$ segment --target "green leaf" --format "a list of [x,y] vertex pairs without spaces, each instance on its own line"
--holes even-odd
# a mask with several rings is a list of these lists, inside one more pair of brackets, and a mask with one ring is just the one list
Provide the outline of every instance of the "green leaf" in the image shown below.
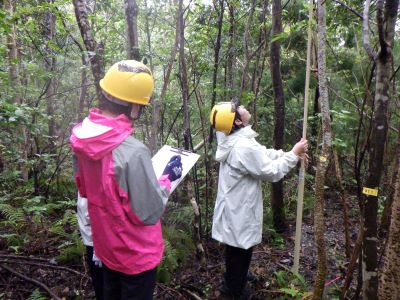
[[288,33],[284,32],[282,32],[278,34],[273,36],[271,40],[271,42],[280,41],[280,40],[284,40],[288,37]]

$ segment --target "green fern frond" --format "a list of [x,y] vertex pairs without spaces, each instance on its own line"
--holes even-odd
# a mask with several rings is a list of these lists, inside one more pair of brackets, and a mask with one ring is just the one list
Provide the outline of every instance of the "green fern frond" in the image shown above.
[[192,228],[192,224],[194,219],[194,215],[192,206],[190,205],[187,205],[179,207],[169,210],[165,218],[166,219],[168,224],[181,225],[183,225],[188,228]]
[[10,225],[19,229],[20,228],[24,225],[26,224],[25,215],[23,209],[14,207],[7,203],[0,203],[0,213],[5,216],[5,221],[0,222],[6,225]]
[[31,294],[29,297],[29,300],[48,300],[48,298],[42,295],[40,291],[38,290],[40,289],[35,289]]

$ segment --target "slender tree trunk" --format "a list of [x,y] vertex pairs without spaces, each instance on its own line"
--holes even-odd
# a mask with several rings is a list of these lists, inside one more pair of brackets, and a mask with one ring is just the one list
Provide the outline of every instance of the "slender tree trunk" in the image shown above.
[[97,43],[92,34],[91,28],[88,20],[87,5],[86,0],[73,0],[75,14],[77,21],[86,50],[88,51],[90,63],[95,86],[98,99],[101,100],[102,98],[101,88],[99,84],[104,75],[103,62],[103,49],[102,45]]
[[125,16],[127,27],[127,55],[128,59],[140,60],[139,46],[138,41],[138,33],[137,22],[138,10],[138,6],[135,0],[125,0]]
[[330,155],[332,142],[332,136],[329,105],[328,90],[328,85],[326,73],[326,56],[325,49],[326,33],[325,0],[318,0],[318,53],[317,57],[318,61],[318,77],[320,96],[320,102],[322,122],[322,148],[320,154],[320,158],[317,164],[315,183],[314,225],[315,235],[315,240],[317,247],[317,259],[318,263],[313,294],[313,300],[322,299],[324,291],[327,268],[327,263],[325,239],[324,198],[324,191],[326,171],[328,166],[328,160]]
[[363,284],[362,293],[364,299],[378,299],[377,294],[378,290],[377,231],[378,194],[383,166],[383,159],[388,127],[389,86],[393,56],[392,53],[394,38],[395,27],[399,2],[398,0],[376,1],[376,9],[377,23],[379,38],[379,52],[375,53],[369,43],[368,18],[370,1],[367,0],[364,7],[363,36],[365,49],[372,59],[376,60],[376,87],[374,103],[374,111],[371,136],[370,141],[370,153],[367,180],[364,187],[370,190],[363,189],[364,215],[363,214],[364,231],[362,265]]
[[[57,83],[56,74],[56,55],[53,51],[50,45],[53,41],[55,37],[55,25],[56,19],[54,13],[50,11],[45,13],[45,24],[43,33],[44,39],[46,43],[45,49],[46,55],[44,60],[45,68],[48,78],[48,83],[46,91],[47,109],[47,113],[49,117],[48,122],[48,131],[49,141],[48,143],[49,153],[54,154],[56,153],[56,142],[57,138],[55,118],[54,119],[56,100],[56,87]],[[51,0],[47,0],[47,3],[51,5],[54,2]]]
[[236,40],[236,23],[235,16],[236,10],[234,1],[227,0],[229,11],[229,35],[228,50],[226,64],[226,101],[230,101],[235,95],[235,82],[236,74],[235,70],[236,48],[235,44]]
[[77,115],[77,121],[78,123],[81,119],[84,111],[85,106],[85,102],[87,95],[88,88],[87,67],[88,62],[86,54],[82,51],[81,55],[82,67],[83,65],[81,72],[81,84],[82,86],[79,98],[79,103]]
[[[400,251],[400,183],[400,152],[397,152],[396,164],[397,166],[397,176],[395,184],[395,191],[393,199],[391,221],[389,231],[389,235],[385,253],[384,264],[378,292],[379,292],[379,299],[391,300],[400,299],[400,259],[399,255]],[[397,144],[398,150],[400,147],[400,134]]]
[[[176,20],[176,26],[175,39],[174,43],[171,48],[170,57],[168,64],[166,68],[163,83],[163,85],[159,99],[153,99],[153,107],[152,126],[151,135],[149,145],[150,143],[150,150],[154,153],[157,147],[158,133],[158,126],[160,119],[160,113],[161,107],[164,101],[168,88],[170,80],[169,80],[178,50],[180,36],[179,29],[179,9],[177,9]],[[174,6],[177,6],[177,2],[178,1],[174,0]]]
[[183,129],[184,145],[185,149],[190,149],[190,131],[189,100],[190,102],[189,95],[189,91],[187,74],[187,70],[184,47],[185,46],[184,31],[184,13],[182,0],[180,0],[179,3],[179,61],[180,77],[182,90],[183,104]]
[[[284,142],[284,129],[285,107],[284,93],[283,89],[280,66],[280,44],[279,40],[271,42],[270,58],[271,68],[270,66],[274,96],[274,106],[275,110],[274,115],[274,148],[278,150],[283,148]],[[284,211],[283,190],[283,179],[278,182],[272,184],[272,192],[271,205],[273,216],[273,221],[274,227],[277,232],[284,232],[286,228],[286,223]],[[274,37],[282,32],[282,11],[281,0],[272,0],[272,37]]]
[[[252,0],[250,4],[250,10],[248,19],[246,23],[244,35],[243,40],[243,46],[245,57],[245,62],[241,72],[242,73],[239,96],[240,94],[240,97],[247,88],[249,80],[249,67],[252,59],[255,53],[251,54],[249,49],[250,29],[252,27],[253,23],[253,18],[256,5],[256,1]],[[262,45],[259,45],[258,49],[254,51],[259,51]]]
[[[18,105],[24,103],[23,99],[21,95],[21,83],[18,64],[19,59],[18,54],[17,46],[16,29],[13,23],[10,27],[10,31],[8,32],[6,40],[8,49],[8,54],[9,72],[10,80],[14,88],[13,89],[14,91],[13,102]],[[21,158],[18,163],[18,168],[21,173],[21,179],[26,182],[28,179],[28,170],[27,166],[28,152],[28,140],[26,128],[21,125],[17,127],[17,135],[19,139],[19,146]],[[4,9],[11,17],[14,13],[14,9],[16,4],[14,0],[4,0]],[[6,167],[6,162],[2,162],[4,163],[4,167]]]
[[251,85],[251,89],[254,94],[253,99],[251,103],[252,111],[253,127],[256,132],[258,127],[257,110],[257,103],[258,95],[260,90],[260,86],[261,80],[264,74],[265,62],[266,62],[268,45],[267,42],[269,40],[269,36],[270,30],[266,30],[267,27],[266,22],[266,16],[268,11],[269,1],[265,0],[262,3],[262,8],[260,11],[258,19],[261,25],[259,30],[258,43],[259,45],[263,45],[257,53],[255,66],[253,72],[252,80]]
[[[223,22],[224,10],[224,4],[225,0],[220,0],[218,1],[219,5],[219,12],[218,10],[219,16],[217,26],[218,31],[215,43],[214,50],[214,60],[213,71],[212,88],[211,107],[215,106],[216,99],[217,77],[218,73],[219,61],[219,55],[221,47],[221,38]],[[213,129],[211,125],[210,127],[209,140],[209,144],[210,146],[213,140]]]
[[[218,0],[219,9],[215,8],[215,10],[218,14],[217,31],[217,35],[214,46],[214,59],[212,81],[212,85],[211,108],[215,105],[217,97],[217,81],[219,65],[220,58],[221,42],[222,30],[224,14],[225,9],[224,4],[225,0]],[[212,156],[211,152],[207,152],[207,156],[205,159],[206,179],[205,212],[205,219],[209,221],[209,199],[213,193],[211,188],[216,187],[215,180],[211,174],[214,165]],[[208,149],[212,148],[212,144],[214,137],[214,130],[211,124],[209,128],[208,143]],[[209,222],[205,222],[205,230],[207,237],[209,232],[208,227]]]
[[341,171],[340,166],[339,159],[336,148],[333,146],[332,148],[335,167],[336,178],[337,178],[340,190],[340,198],[342,203],[343,213],[343,223],[345,238],[345,251],[347,259],[350,260],[351,256],[351,242],[349,224],[350,226],[350,221],[348,215],[348,195],[344,187]]
[[[179,24],[179,53],[180,75],[182,91],[183,103],[183,129],[184,145],[185,149],[190,150],[191,148],[190,123],[190,117],[189,106],[190,102],[189,95],[189,91],[186,62],[184,49],[185,47],[184,30],[185,28],[184,19],[183,0],[179,0],[179,11],[178,18]],[[186,179],[188,195],[195,213],[194,227],[195,231],[196,248],[199,259],[200,258],[201,262],[205,262],[205,255],[201,240],[201,215],[199,211],[199,207],[194,196],[192,187],[193,183],[191,176]]]

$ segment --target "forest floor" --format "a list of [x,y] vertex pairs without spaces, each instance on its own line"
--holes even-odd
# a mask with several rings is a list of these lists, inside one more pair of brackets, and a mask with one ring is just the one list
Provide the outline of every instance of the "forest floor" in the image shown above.
[[[249,286],[253,293],[252,299],[306,299],[312,290],[313,282],[317,266],[316,250],[313,233],[312,218],[306,215],[303,220],[302,233],[302,243],[300,265],[300,271],[301,277],[297,277],[297,285],[293,282],[294,276],[289,272],[293,262],[294,236],[295,223],[291,223],[287,233],[271,239],[271,235],[265,234],[262,243],[255,247],[250,269],[254,277]],[[94,299],[89,276],[84,263],[66,264],[57,263],[52,255],[46,255],[24,256],[24,252],[14,256],[5,249],[4,245],[0,242],[0,299],[8,300],[23,299],[49,299],[50,292],[62,299]],[[171,282],[167,284],[157,283],[155,299],[223,299],[219,291],[224,271],[224,247],[210,239],[205,246],[207,257],[206,263],[201,266],[194,257],[187,264],[180,266],[173,276]],[[328,262],[328,274],[326,281],[328,299],[337,299],[346,271],[345,258],[342,208],[338,197],[331,197],[326,202],[325,214],[326,220],[326,243]],[[357,233],[352,232],[353,239]],[[358,216],[354,216],[354,223]],[[46,291],[48,287],[51,291]]]

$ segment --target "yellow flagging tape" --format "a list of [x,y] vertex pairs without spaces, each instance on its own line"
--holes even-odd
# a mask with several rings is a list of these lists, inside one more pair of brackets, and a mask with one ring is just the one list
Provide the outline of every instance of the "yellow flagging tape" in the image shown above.
[[379,195],[378,194],[378,189],[373,189],[365,187],[363,187],[362,193],[366,195],[375,196]]
[[320,156],[319,159],[321,162],[326,162],[327,161],[327,157],[325,156]]

